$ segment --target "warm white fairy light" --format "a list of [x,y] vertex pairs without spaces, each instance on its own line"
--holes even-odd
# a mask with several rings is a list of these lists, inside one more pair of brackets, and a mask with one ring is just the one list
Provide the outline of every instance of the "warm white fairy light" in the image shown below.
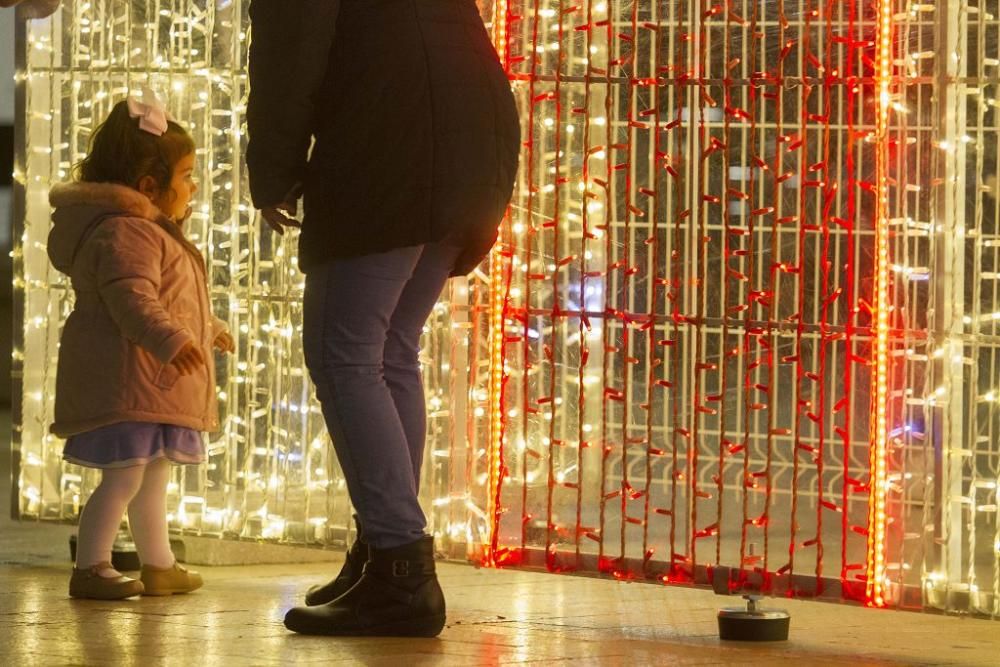
[[[193,229],[212,261],[214,302],[229,318],[241,353],[220,372],[224,429],[213,436],[206,471],[177,479],[171,494],[174,520],[194,530],[282,540],[328,540],[331,526],[345,526],[350,512],[319,413],[309,394],[297,343],[302,285],[292,241],[261,240],[238,165],[243,136],[246,42],[241,1],[211,13],[195,2],[148,3],[141,10],[108,1],[65,4],[64,15],[30,25],[28,69],[17,74],[28,90],[29,138],[38,142],[15,166],[15,181],[27,187],[28,218],[15,256],[15,288],[25,296],[24,331],[13,352],[16,366],[26,368],[20,431],[22,513],[50,517],[71,516],[95,480],[58,464],[59,443],[43,436],[51,406],[58,327],[68,309],[66,284],[46,265],[47,183],[80,157],[88,132],[123,92],[149,80],[169,95],[172,108],[192,128],[200,147],[205,200]],[[996,208],[997,75],[997,3],[893,2],[891,20],[901,36],[911,26],[939,23],[944,15],[963,17],[950,28],[978,32],[978,53],[946,52],[925,37],[896,39],[891,56],[899,89],[938,79],[943,61],[973,63],[965,84],[919,97],[879,94],[875,107],[886,112],[889,139],[931,161],[909,176],[890,162],[885,226],[890,232],[892,295],[878,327],[894,372],[886,376],[884,424],[885,469],[875,474],[875,491],[885,496],[883,556],[874,583],[889,597],[922,575],[930,605],[998,613],[1000,578],[948,545],[1000,545],[994,468],[1000,433],[1000,304],[996,250],[1000,245]],[[521,174],[506,246],[497,246],[489,276],[481,272],[465,287],[453,287],[454,303],[436,310],[426,332],[425,365],[430,433],[424,489],[435,533],[456,546],[520,539],[519,515],[507,513],[517,527],[491,535],[496,501],[502,442],[529,458],[513,462],[535,488],[548,479],[547,461],[530,454],[552,451],[556,484],[585,484],[589,504],[601,481],[576,469],[578,455],[592,472],[602,453],[594,444],[619,423],[590,398],[605,382],[600,353],[621,330],[597,317],[583,326],[553,332],[499,314],[507,297],[514,308],[547,307],[552,287],[534,276],[564,270],[540,240],[552,216],[579,264],[603,276],[609,269],[606,240],[620,243],[619,214],[607,186],[593,180],[631,159],[615,145],[626,128],[614,104],[605,112],[603,87],[594,86],[586,117],[569,112],[584,103],[578,91],[557,118],[550,103],[536,105],[536,191]],[[559,26],[610,19],[612,40],[631,29],[623,3],[585,0],[572,8],[544,0],[538,5],[539,57],[582,76],[589,68],[612,69],[605,34],[581,35],[571,48],[557,43]],[[503,344],[520,336],[539,348],[555,338],[592,356],[581,373],[565,371],[562,394],[525,414],[518,388],[546,381],[540,365],[524,370],[519,358],[502,358]],[[941,240],[945,232],[961,239],[971,258],[964,266],[972,293],[954,322],[928,322],[928,311],[944,312],[932,295],[954,265]],[[504,55],[529,56],[531,6],[502,0],[494,3],[493,33]],[[967,120],[941,136],[922,131],[951,110],[927,108],[950,90],[972,102]],[[964,442],[936,441],[957,405],[962,406]],[[951,484],[923,453],[936,448],[959,465]],[[721,109],[673,109],[687,128],[702,114],[706,123],[720,123]],[[608,279],[589,279],[588,310],[603,312]],[[575,409],[580,391],[589,397],[564,432],[549,433],[553,417]],[[937,178],[965,155],[964,192],[955,178]],[[737,164],[729,180],[762,179],[757,169]],[[946,374],[962,367],[971,391],[965,396]],[[958,521],[941,524],[939,508],[963,507]],[[950,187],[959,207],[929,205]],[[927,488],[941,488],[941,507],[926,505]],[[513,289],[504,294],[496,278],[510,268]],[[527,83],[516,85],[523,112],[530,108]],[[934,590],[976,592],[973,603]],[[889,331],[897,313],[907,336]],[[749,423],[748,432],[767,430],[766,420]],[[199,506],[181,501],[182,496],[204,499]],[[591,154],[577,152],[586,135]],[[561,209],[555,217],[550,206],[558,195]],[[583,219],[590,235],[580,242]],[[729,211],[746,216],[742,203]],[[577,275],[559,284],[573,288]]]
[[[26,28],[27,56],[16,77],[27,91],[28,150],[18,157],[14,180],[26,186],[26,214],[19,243],[12,254],[19,269],[13,283],[24,297],[23,330],[12,356],[16,365],[25,369],[21,406],[24,414],[15,436],[24,463],[20,471],[21,513],[40,518],[72,519],[98,478],[60,462],[62,441],[45,435],[51,419],[58,334],[72,301],[68,282],[50,267],[44,249],[50,222],[46,190],[85,154],[90,134],[116,101],[147,82],[163,94],[172,113],[190,130],[198,147],[200,195],[187,233],[209,259],[211,296],[217,313],[229,322],[239,352],[234,356],[217,356],[222,427],[207,438],[208,464],[178,473],[168,490],[172,527],[208,534],[323,544],[343,538],[351,513],[344,484],[304,368],[300,344],[303,277],[297,269],[296,240],[263,233],[250,203],[241,157],[245,140],[247,26],[243,24],[247,1],[214,5],[211,12],[198,2],[69,2],[49,20],[30,22]],[[467,369],[469,362],[452,354],[485,334],[484,323],[470,317],[466,305],[478,298],[483,282],[462,283],[462,291],[436,308],[425,336],[424,371],[430,405],[428,454],[422,489],[428,500],[447,495],[464,477],[451,473],[451,457],[466,438],[482,436],[456,419],[475,421],[475,415],[448,409],[485,368]],[[450,512],[429,515],[433,527],[459,521],[463,535],[471,520]],[[471,480],[469,496],[484,504],[485,489]]]
[[[905,116],[893,102],[890,137],[908,146],[930,148],[931,160],[922,174],[906,176],[896,163],[889,174],[919,199],[907,212],[924,219],[906,218],[893,243],[894,305],[903,316],[899,324],[924,337],[905,340],[904,366],[894,366],[893,382],[905,400],[892,404],[888,445],[889,469],[904,467],[901,485],[887,491],[892,517],[886,538],[888,571],[895,564],[898,573],[889,577],[893,586],[906,586],[922,573],[926,605],[996,615],[1000,612],[1000,582],[995,564],[982,556],[1000,535],[994,486],[1000,473],[994,461],[1000,444],[1000,412],[993,400],[1000,388],[1000,330],[992,317],[1000,297],[991,282],[992,250],[1000,233],[1000,222],[990,186],[996,181],[998,140],[997,121],[991,114],[996,94],[994,62],[998,56],[996,3],[906,2],[907,13],[893,16],[897,38],[893,41],[894,57],[908,47],[912,52],[893,63],[906,67],[896,85],[900,89],[926,87],[918,78],[932,73],[950,83],[936,90],[935,104],[914,105],[917,95],[906,95]],[[919,25],[935,25],[940,44],[916,37]],[[918,452],[932,446],[941,465],[929,465]],[[939,504],[921,499],[929,488],[939,488]],[[934,128],[932,132],[917,130],[921,122]],[[935,536],[933,547],[920,536]],[[938,258],[927,264],[927,252]],[[957,83],[956,72],[968,77]],[[896,560],[912,567],[899,568]]]

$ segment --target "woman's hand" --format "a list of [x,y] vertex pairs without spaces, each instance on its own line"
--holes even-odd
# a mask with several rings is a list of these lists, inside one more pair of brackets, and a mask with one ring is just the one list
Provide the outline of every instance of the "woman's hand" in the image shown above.
[[301,223],[293,217],[297,214],[297,200],[302,196],[302,184],[298,182],[289,192],[282,203],[272,206],[261,208],[261,215],[275,233],[283,236],[285,227],[301,228]]
[[217,335],[214,341],[214,347],[222,352],[233,354],[236,350],[234,340],[228,331],[223,331]]
[[187,375],[196,371],[200,366],[204,366],[205,360],[201,351],[192,343],[187,343],[170,362],[178,371],[182,375]]

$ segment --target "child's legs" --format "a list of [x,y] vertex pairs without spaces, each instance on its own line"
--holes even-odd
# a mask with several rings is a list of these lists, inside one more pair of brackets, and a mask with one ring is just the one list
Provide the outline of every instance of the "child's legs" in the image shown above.
[[76,558],[76,566],[81,569],[87,568],[102,562],[110,562],[113,543],[127,506],[142,485],[144,465],[123,468],[105,469],[102,473],[102,480],[89,499],[81,515],[79,525]]
[[160,568],[169,568],[174,564],[175,560],[170,547],[166,516],[166,488],[168,483],[170,464],[167,459],[162,458],[153,461],[146,465],[139,490],[128,505],[129,524],[141,564]]

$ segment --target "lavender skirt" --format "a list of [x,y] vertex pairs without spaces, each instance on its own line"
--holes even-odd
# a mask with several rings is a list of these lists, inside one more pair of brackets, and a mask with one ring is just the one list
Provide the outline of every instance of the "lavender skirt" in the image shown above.
[[189,428],[165,424],[138,422],[121,422],[71,436],[65,443],[63,458],[68,462],[92,468],[118,468],[145,464],[156,459],[165,458],[177,464],[197,464],[205,461],[205,450],[200,431]]

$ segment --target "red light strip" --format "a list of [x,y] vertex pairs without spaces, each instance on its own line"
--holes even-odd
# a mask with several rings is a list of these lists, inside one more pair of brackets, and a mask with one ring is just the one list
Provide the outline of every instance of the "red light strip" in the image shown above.
[[891,4],[888,0],[877,2],[878,16],[878,31],[876,39],[875,80],[877,94],[876,149],[875,282],[874,306],[875,322],[873,353],[874,381],[871,409],[871,439],[870,443],[871,473],[867,568],[866,600],[869,606],[885,606],[885,568],[887,451],[888,423],[887,413],[888,385],[889,270],[888,229],[888,123],[890,95],[892,25]]
[[[488,466],[488,479],[489,543],[485,545],[484,564],[496,566],[500,520],[502,509],[500,497],[501,482],[504,474],[502,445],[505,425],[503,416],[504,358],[504,328],[506,293],[510,286],[509,263],[502,250],[504,243],[496,244],[490,258],[489,307],[489,374],[488,399],[490,418],[489,449],[487,456]],[[494,37],[498,53],[506,71],[509,67],[508,20],[508,0],[497,0],[494,9]]]

